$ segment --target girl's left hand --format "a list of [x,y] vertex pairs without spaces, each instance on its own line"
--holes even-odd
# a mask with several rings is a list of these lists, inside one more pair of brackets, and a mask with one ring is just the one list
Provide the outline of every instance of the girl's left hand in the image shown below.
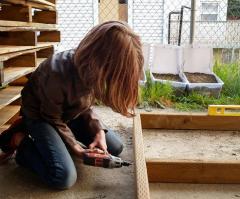
[[96,147],[100,148],[102,150],[106,153],[108,153],[107,151],[107,147],[105,133],[103,130],[100,130],[96,135],[93,142],[89,145],[90,150],[91,149],[94,149]]

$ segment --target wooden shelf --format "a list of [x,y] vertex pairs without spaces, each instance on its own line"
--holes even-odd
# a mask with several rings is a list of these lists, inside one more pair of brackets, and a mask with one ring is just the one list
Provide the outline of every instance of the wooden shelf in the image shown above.
[[20,51],[29,50],[36,49],[40,48],[39,49],[43,48],[50,47],[57,44],[57,42],[40,42],[35,46],[21,46],[5,45],[0,45],[0,55],[3,54],[11,53]]
[[9,105],[5,107],[0,110],[0,126],[4,125],[5,124],[12,118],[17,114],[18,114],[20,110],[20,106],[14,105]]
[[10,86],[6,88],[0,90],[0,109],[1,109],[8,105],[14,101],[20,98],[21,92],[21,90],[24,88],[21,86]]

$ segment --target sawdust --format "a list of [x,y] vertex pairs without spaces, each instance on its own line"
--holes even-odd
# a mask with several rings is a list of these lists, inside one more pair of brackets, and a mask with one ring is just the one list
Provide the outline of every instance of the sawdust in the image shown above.
[[176,159],[186,159],[215,160],[240,160],[240,132],[234,131],[205,131],[169,130],[156,130],[144,129],[143,132],[144,140],[145,154],[146,158]]

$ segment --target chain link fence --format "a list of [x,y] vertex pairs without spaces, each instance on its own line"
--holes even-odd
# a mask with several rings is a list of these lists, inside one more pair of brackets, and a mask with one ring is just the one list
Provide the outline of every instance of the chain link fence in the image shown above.
[[[59,28],[62,33],[62,41],[58,49],[63,50],[76,47],[77,45],[91,27],[99,23],[111,20],[118,20],[127,21],[132,28],[141,36],[143,42],[180,45],[185,45],[189,43],[190,35],[191,0],[115,0],[58,0],[59,20]],[[239,59],[239,51],[231,50],[240,48],[240,0],[196,0],[195,27],[194,43],[202,45],[208,45],[214,48],[221,49],[232,49],[220,51],[225,60]]]

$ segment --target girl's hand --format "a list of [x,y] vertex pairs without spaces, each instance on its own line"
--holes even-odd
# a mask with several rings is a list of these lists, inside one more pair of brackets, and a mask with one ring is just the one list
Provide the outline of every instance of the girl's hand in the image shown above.
[[105,152],[97,148],[91,149],[85,149],[83,148],[79,145],[75,145],[74,147],[74,151],[75,155],[76,155],[80,158],[82,158],[84,153],[93,153],[104,154]]
[[96,135],[93,142],[89,145],[90,150],[91,149],[94,149],[96,147],[100,148],[102,150],[106,153],[108,153],[107,151],[107,147],[105,133],[103,130],[100,130]]

